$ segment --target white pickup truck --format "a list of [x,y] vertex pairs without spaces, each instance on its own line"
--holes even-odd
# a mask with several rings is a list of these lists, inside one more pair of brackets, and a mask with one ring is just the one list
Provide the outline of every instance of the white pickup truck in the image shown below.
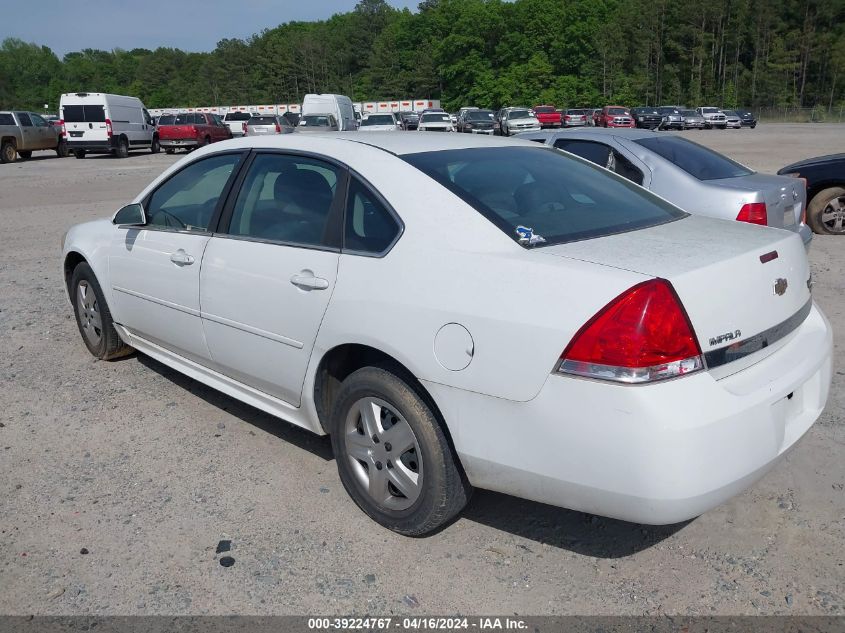
[[68,147],[63,132],[63,127],[52,126],[42,117],[35,113],[23,111],[0,111],[0,163],[7,163],[15,161],[18,155],[24,159],[30,158],[33,151],[46,150],[54,150],[59,157],[66,157],[68,153]]
[[229,112],[223,117],[223,121],[231,132],[233,137],[239,137],[245,135],[245,124],[249,121],[251,117],[250,113],[241,111]]

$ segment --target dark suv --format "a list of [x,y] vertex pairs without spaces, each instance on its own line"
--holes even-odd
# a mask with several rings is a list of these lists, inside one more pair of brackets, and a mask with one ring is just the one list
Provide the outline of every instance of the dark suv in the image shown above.
[[750,110],[744,109],[736,109],[735,111],[741,120],[742,127],[750,127],[753,129],[757,126],[757,121],[753,114]]
[[402,130],[415,130],[418,128],[419,116],[416,112],[405,111],[397,113],[398,122]]

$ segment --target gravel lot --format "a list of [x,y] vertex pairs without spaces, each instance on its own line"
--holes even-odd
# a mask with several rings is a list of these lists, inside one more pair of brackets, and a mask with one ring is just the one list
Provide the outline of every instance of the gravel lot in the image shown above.
[[[786,460],[752,489],[688,524],[659,528],[624,523],[478,491],[460,520],[433,537],[412,540],[381,529],[354,506],[339,483],[328,439],[313,436],[215,392],[138,354],[117,362],[95,362],[83,346],[62,288],[59,253],[61,235],[73,224],[112,213],[179,156],[138,154],[121,161],[107,157],[61,160],[43,152],[30,161],[0,166],[0,499],[0,613],[7,614],[364,614],[845,614],[845,423],[843,419],[845,360],[838,339],[832,395],[825,413]],[[691,137],[759,170],[772,171],[799,158],[842,151],[845,125],[761,125],[755,130],[686,132]],[[816,236],[811,253],[817,298],[838,333],[845,331],[845,285],[838,262],[845,264],[845,240]],[[220,539],[232,539],[233,567],[222,568],[214,551]]]

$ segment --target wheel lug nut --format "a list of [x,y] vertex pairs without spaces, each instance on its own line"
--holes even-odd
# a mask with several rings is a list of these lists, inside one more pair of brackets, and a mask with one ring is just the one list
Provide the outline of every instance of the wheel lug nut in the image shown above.
[[389,452],[390,451],[392,450],[392,447],[390,443],[388,442],[383,446],[385,446],[385,450]]
[[380,441],[377,435],[373,435],[372,438],[373,443],[378,444]]
[[376,469],[380,471],[383,467],[382,463],[379,461],[378,460],[375,464]]
[[392,469],[393,467],[393,465],[391,461],[389,460],[388,459],[386,465],[388,469]]

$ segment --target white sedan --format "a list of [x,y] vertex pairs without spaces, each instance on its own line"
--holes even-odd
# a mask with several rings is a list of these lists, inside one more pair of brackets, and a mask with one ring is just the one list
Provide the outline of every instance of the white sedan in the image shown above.
[[762,477],[809,429],[825,407],[831,378],[832,328],[811,297],[810,272],[801,239],[792,232],[689,215],[632,183],[579,158],[527,141],[460,135],[338,134],[243,138],[202,148],[173,165],[112,218],[75,225],[64,239],[63,264],[67,288],[84,343],[93,355],[106,360],[137,350],[207,385],[318,434],[330,433],[341,480],[354,501],[377,522],[402,534],[421,535],[436,529],[461,512],[475,486],[597,514],[651,524],[681,522],[716,506]]

